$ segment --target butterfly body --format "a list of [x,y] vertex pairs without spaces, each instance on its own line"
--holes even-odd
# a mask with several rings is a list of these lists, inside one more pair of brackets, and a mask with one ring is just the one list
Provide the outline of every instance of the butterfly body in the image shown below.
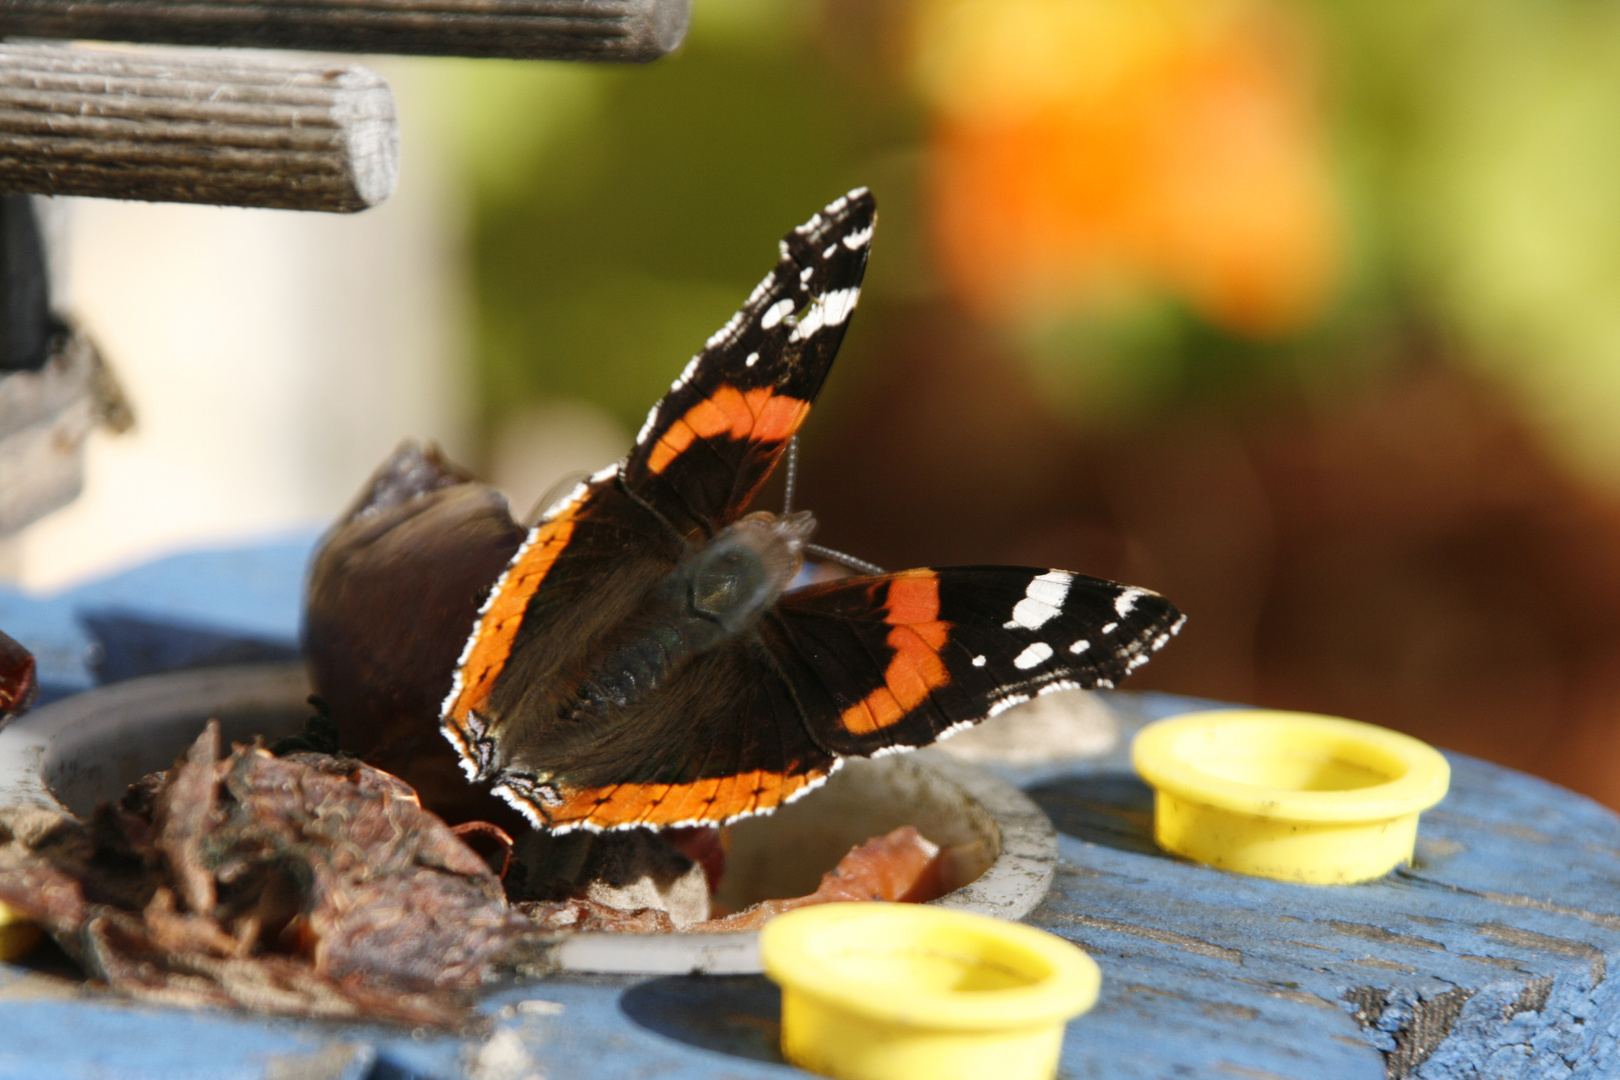
[[539,827],[557,831],[716,823],[770,810],[822,783],[846,758],[913,749],[1043,692],[1072,687],[1111,686],[1165,642],[1180,624],[1177,611],[1156,594],[1062,571],[1007,567],[929,568],[847,578],[789,591],[815,523],[808,515],[746,512],[821,389],[856,302],[876,217],[872,197],[857,190],[785,237],[777,266],[653,408],[627,459],[601,471],[543,514],[490,590],[459,659],[441,710],[441,726],[471,782],[488,785]]

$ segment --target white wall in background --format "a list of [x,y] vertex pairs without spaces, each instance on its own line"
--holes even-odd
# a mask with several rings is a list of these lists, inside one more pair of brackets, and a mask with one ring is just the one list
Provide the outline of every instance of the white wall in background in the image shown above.
[[402,128],[401,169],[397,192],[381,206],[355,216],[71,199],[65,304],[97,340],[134,404],[138,427],[125,436],[95,435],[89,445],[86,489],[78,501],[5,542],[0,569],[28,589],[47,590],[187,547],[240,541],[327,522],[343,505],[402,436],[437,438],[454,455],[465,452],[470,376],[463,269],[464,200],[431,123],[432,74],[420,62],[365,59],[393,84]]

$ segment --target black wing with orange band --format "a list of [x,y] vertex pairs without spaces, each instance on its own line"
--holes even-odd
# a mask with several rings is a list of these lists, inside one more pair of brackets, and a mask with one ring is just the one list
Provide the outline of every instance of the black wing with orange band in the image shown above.
[[672,569],[690,541],[700,541],[743,513],[810,409],[829,371],[860,291],[875,221],[875,200],[862,188],[837,200],[781,240],[779,262],[726,325],[712,337],[650,414],[626,461],[602,471],[545,512],[491,592],[460,658],[441,711],[443,732],[460,754],[469,778],[489,779],[504,765],[501,742],[514,742],[526,715],[546,714],[554,697],[567,695],[566,676],[582,643],[629,613],[649,588]]
[[793,687],[818,745],[837,755],[861,756],[920,746],[1041,694],[1064,689],[1112,688],[1180,630],[1181,614],[1157,593],[1064,571],[985,566],[910,570],[876,577],[844,579],[784,595],[761,631]]
[[858,298],[876,217],[875,201],[864,188],[840,198],[781,240],[781,260],[727,324],[716,333],[650,414],[623,469],[622,482],[683,533],[708,535],[740,516],[807,415],[829,371]]
[[715,823],[765,811],[818,785],[844,758],[918,747],[1042,693],[1069,688],[1112,687],[1177,632],[1183,619],[1173,606],[1155,593],[1067,572],[1001,567],[921,569],[834,582],[784,595],[747,644],[708,656],[681,672],[661,708],[636,716],[634,728],[556,762],[555,777],[541,784],[520,776],[504,778],[505,793],[524,802],[553,830]]

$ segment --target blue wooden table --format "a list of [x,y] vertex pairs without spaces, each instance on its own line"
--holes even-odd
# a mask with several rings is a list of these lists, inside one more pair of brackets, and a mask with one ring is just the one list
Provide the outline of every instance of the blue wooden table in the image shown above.
[[[1508,770],[1452,754],[1453,794],[1422,819],[1416,864],[1376,883],[1318,888],[1239,877],[1164,856],[1151,843],[1151,794],[1131,773],[1121,751],[1105,758],[999,770],[1029,791],[1060,829],[1063,861],[1053,892],[1029,920],[1091,951],[1105,973],[1099,1005],[1069,1027],[1061,1068],[1064,1077],[1349,1080],[1353,1078],[1604,1077],[1620,1075],[1620,988],[1607,976],[1620,959],[1620,818],[1582,797]],[[777,994],[763,978],[566,977],[496,990],[483,1005],[494,1021],[490,1034],[475,1041],[389,1029],[177,1011],[124,1003],[25,967],[0,967],[0,1077],[166,1078],[221,1077],[522,1080],[532,1076],[759,1078],[798,1075],[775,1054]],[[259,547],[175,557],[48,599],[0,593],[0,627],[37,651],[46,695],[63,696],[105,681],[190,665],[285,657],[295,648],[299,588],[311,536]],[[1198,704],[1158,694],[1109,698],[1125,730]]]

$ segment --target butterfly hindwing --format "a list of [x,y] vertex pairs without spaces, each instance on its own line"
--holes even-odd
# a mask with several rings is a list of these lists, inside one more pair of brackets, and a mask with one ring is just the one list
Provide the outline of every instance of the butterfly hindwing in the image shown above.
[[652,409],[622,472],[624,484],[683,533],[707,535],[741,515],[811,408],[831,366],[859,294],[875,220],[875,201],[861,188],[841,198],[782,239],[780,261],[726,325],[713,335],[660,403]]
[[518,771],[505,774],[495,789],[553,831],[717,823],[767,811],[820,784],[838,763],[812,739],[789,685],[760,648],[747,646],[716,651],[687,666],[647,707],[623,718],[621,729],[596,729],[592,738],[569,745],[555,740],[547,749],[548,779]]
[[441,730],[459,753],[469,778],[488,779],[504,764],[498,743],[511,747],[521,736],[526,714],[547,709],[545,697],[566,692],[566,681],[557,677],[575,664],[580,647],[633,608],[642,593],[667,574],[681,554],[681,545],[655,517],[619,490],[616,465],[595,475],[543,515],[492,588],[458,662],[449,693],[441,709]]

